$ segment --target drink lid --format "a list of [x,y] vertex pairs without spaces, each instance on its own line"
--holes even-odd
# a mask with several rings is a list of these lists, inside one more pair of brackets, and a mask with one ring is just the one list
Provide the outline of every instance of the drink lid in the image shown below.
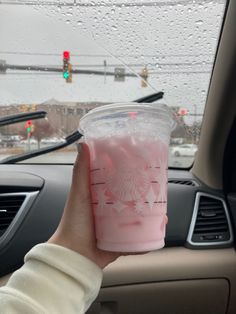
[[173,130],[175,126],[175,123],[172,117],[172,114],[170,110],[167,105],[158,103],[137,103],[133,102],[131,103],[118,103],[101,106],[91,110],[80,119],[79,127],[79,131],[83,134],[90,124],[101,119],[107,119],[116,117],[123,118],[127,117],[135,119],[140,113],[146,113],[150,114],[150,117],[154,118],[158,118],[158,122],[160,123],[162,122],[166,124],[167,128],[170,128],[170,130]]

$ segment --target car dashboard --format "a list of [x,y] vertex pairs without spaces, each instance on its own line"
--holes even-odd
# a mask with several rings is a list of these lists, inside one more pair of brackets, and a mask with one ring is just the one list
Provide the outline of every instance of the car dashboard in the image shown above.
[[[164,249],[159,251],[137,256],[126,256],[120,258],[105,269],[102,288],[98,298],[91,308],[88,313],[155,313],[152,307],[157,301],[160,307],[166,310],[159,313],[171,313],[172,307],[166,296],[170,293],[174,295],[176,313],[189,313],[189,306],[184,312],[183,305],[186,295],[195,300],[199,304],[196,313],[204,313],[206,309],[210,310],[213,300],[217,307],[205,313],[222,313],[229,305],[230,285],[236,285],[236,278],[234,274],[235,253],[233,247],[233,226],[235,217],[230,212],[228,202],[221,191],[211,189],[204,185],[187,170],[168,170],[168,222]],[[46,241],[55,230],[60,220],[70,186],[72,173],[72,165],[45,165],[15,164],[15,165],[0,165],[0,255],[0,278],[10,274],[22,265],[24,256],[34,245]],[[133,304],[133,312],[127,306],[132,300],[138,298]],[[149,310],[140,302],[146,298],[145,304],[150,304]],[[232,302],[232,308],[236,309],[236,301]],[[223,267],[223,263],[228,263],[227,267]],[[222,295],[217,300],[216,295]],[[200,305],[199,300],[203,300]],[[116,308],[119,303],[119,309]]]

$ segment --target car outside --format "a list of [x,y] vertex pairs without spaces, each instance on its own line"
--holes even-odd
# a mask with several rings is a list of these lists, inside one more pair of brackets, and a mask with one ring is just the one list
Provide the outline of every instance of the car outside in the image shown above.
[[0,143],[0,147],[5,148],[11,148],[15,146],[17,142],[15,138],[11,136],[5,135],[3,136],[1,136]]
[[172,155],[177,156],[175,157],[184,156],[195,156],[196,153],[198,149],[197,145],[193,144],[182,144],[184,145],[179,145],[175,147],[172,148]]
[[22,140],[20,141],[20,145],[26,145],[30,143],[32,145],[36,145],[38,143],[37,140],[31,138],[28,140],[29,139]]
[[46,138],[41,140],[41,144],[49,145],[53,145],[58,144],[65,142],[66,141],[62,138],[57,138],[53,137],[55,138]]

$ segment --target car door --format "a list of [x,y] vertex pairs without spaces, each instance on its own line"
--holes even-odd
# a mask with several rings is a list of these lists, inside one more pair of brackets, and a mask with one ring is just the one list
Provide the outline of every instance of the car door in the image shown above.
[[186,156],[193,156],[194,154],[193,153],[193,149],[191,145],[186,145]]
[[181,150],[181,155],[184,156],[189,156],[189,149],[188,145],[182,145]]

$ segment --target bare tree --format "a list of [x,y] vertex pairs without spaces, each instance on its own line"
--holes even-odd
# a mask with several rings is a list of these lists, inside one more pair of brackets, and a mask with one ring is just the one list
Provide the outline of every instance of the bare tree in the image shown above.
[[55,130],[51,125],[48,120],[44,119],[45,120],[37,120],[33,122],[33,128],[32,126],[33,131],[32,134],[37,141],[38,143],[38,149],[40,148],[40,144],[42,139],[52,136],[55,132]]

